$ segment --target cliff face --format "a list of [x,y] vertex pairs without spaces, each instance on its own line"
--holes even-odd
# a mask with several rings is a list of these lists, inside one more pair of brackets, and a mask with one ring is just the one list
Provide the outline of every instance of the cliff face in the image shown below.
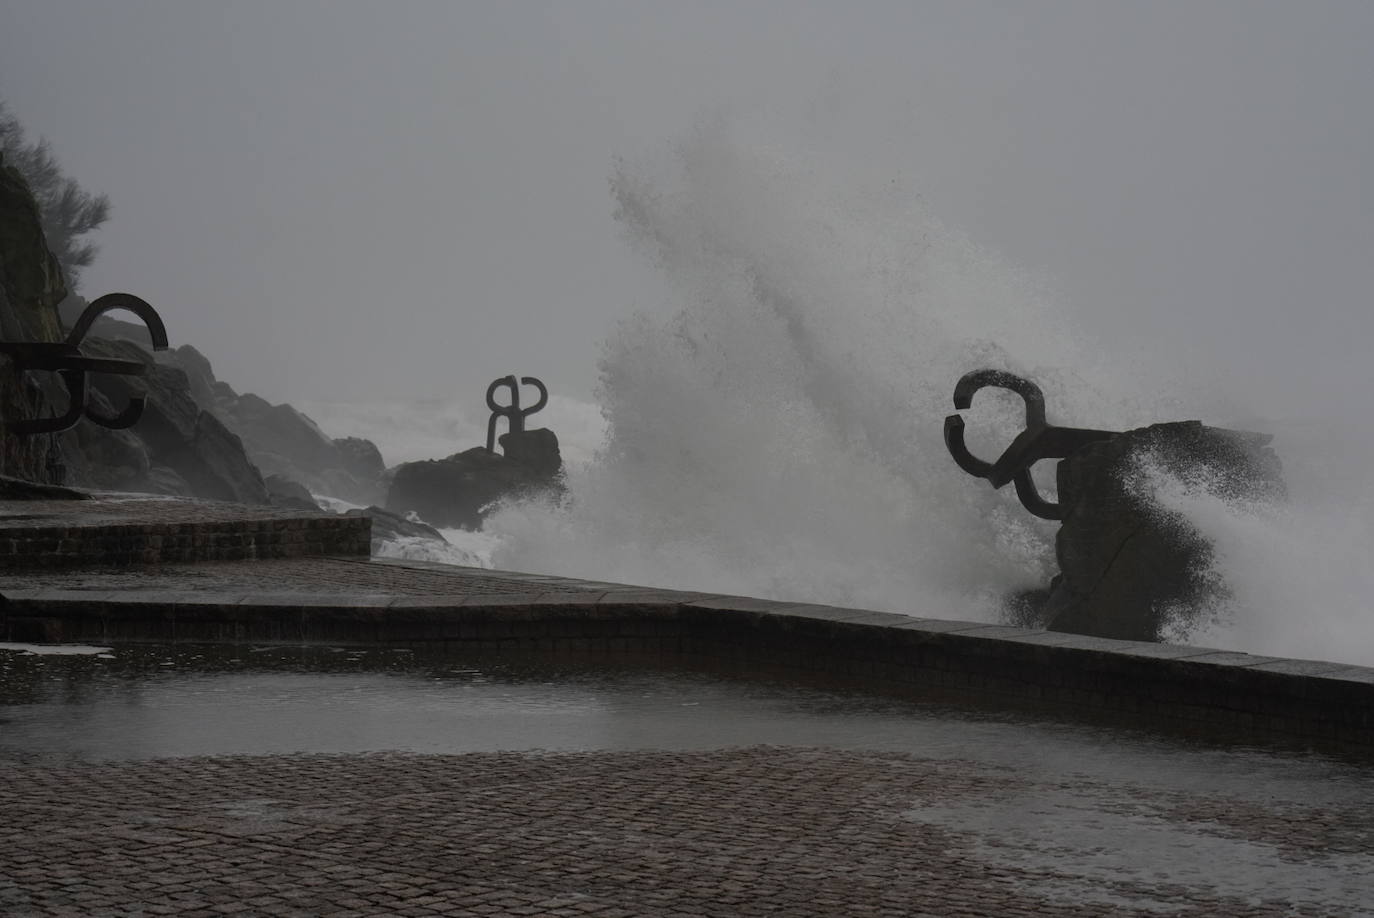
[[[372,442],[355,438],[331,439],[308,418],[287,404],[273,405],[252,393],[238,394],[230,385],[215,378],[210,361],[190,344],[154,354],[147,349],[147,333],[140,325],[104,318],[97,320],[82,349],[92,355],[145,362],[149,369],[144,377],[91,376],[91,402],[111,414],[134,395],[145,394],[148,400],[143,419],[130,431],[110,431],[84,423],[62,435],[72,483],[97,488],[198,496],[247,503],[271,503],[307,506],[310,491],[366,505],[381,501],[385,469],[380,452]],[[72,320],[79,311],[80,302],[70,306]],[[308,489],[303,500],[293,484]]]
[[[37,205],[19,172],[0,163],[0,340],[50,342],[61,340],[62,334],[56,306],[67,294],[57,261],[45,244]],[[50,393],[15,369],[12,359],[0,354],[0,474],[41,483],[49,479],[46,462],[50,441],[45,437],[17,437],[9,432],[7,422],[36,417],[43,409]]]
[[[193,400],[185,372],[155,364],[151,352],[130,342],[89,336],[80,344],[83,354],[143,362],[149,370],[143,378],[105,374],[88,374],[88,405],[110,417],[127,405],[131,396],[147,396],[145,414],[132,430],[109,430],[84,419],[59,434],[17,436],[8,423],[58,413],[69,403],[65,388],[52,371],[21,371],[8,356],[0,354],[0,474],[44,484],[63,476],[71,484],[97,488],[182,494],[248,503],[268,503],[269,496],[261,475],[248,458],[239,439]],[[57,305],[68,297],[58,261],[45,244],[38,207],[18,171],[0,165],[0,340],[11,342],[57,342],[66,338]],[[107,327],[141,328],[112,321]]]
[[379,502],[384,491],[381,481],[386,470],[379,449],[369,441],[357,438],[331,439],[308,417],[287,404],[274,405],[252,393],[239,394],[227,383],[216,379],[209,360],[189,344],[158,354],[160,363],[183,372],[189,381],[190,392],[197,402],[242,439],[247,454],[266,477],[293,481],[312,492],[366,505]]

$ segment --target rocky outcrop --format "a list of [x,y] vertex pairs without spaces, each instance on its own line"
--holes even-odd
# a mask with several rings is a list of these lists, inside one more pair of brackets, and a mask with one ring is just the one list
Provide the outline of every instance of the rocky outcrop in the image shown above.
[[278,475],[266,475],[264,481],[274,506],[314,511],[318,511],[320,507],[307,488],[295,481]]
[[227,384],[215,379],[209,360],[192,346],[184,345],[166,353],[165,361],[185,373],[193,397],[242,438],[246,451],[263,474],[293,480],[312,492],[364,504],[380,501],[383,491],[381,480],[386,468],[376,445],[359,438],[331,439],[307,416],[286,404],[274,405],[252,393],[238,394]]
[[72,483],[109,489],[179,494],[249,504],[268,505],[272,500],[260,473],[246,453],[241,439],[192,397],[189,376],[178,368],[157,363],[150,351],[127,339],[90,337],[82,345],[84,354],[139,361],[148,366],[144,377],[92,374],[89,383],[92,394],[117,411],[135,396],[146,396],[146,407],[137,425],[129,431],[110,431],[88,423],[81,423],[62,435]]
[[[1278,457],[1267,445],[1269,436],[1207,427],[1196,421],[1159,424],[1129,431],[1083,448],[1058,464],[1058,499],[1065,512],[1055,547],[1060,571],[1038,616],[1048,629],[1130,640],[1159,641],[1167,633],[1187,633],[1190,618],[1226,594],[1226,587],[1213,570],[1213,545],[1182,517],[1158,507],[1139,485],[1140,465],[1147,463],[1201,491],[1228,501],[1278,501],[1286,496]],[[1031,593],[1024,595],[1022,602],[1034,601]]]
[[0,163],[0,307],[0,333],[6,341],[59,341],[63,337],[57,311],[58,304],[66,297],[67,292],[56,256],[47,248],[37,204],[19,171]]
[[[375,502],[382,493],[383,462],[375,446],[361,439],[331,440],[303,415],[286,405],[273,406],[254,395],[240,395],[214,377],[209,360],[188,345],[154,358],[144,327],[102,316],[80,344],[83,354],[142,362],[147,368],[144,377],[88,374],[88,405],[110,417],[136,397],[147,397],[143,416],[130,430],[110,430],[84,421],[56,435],[16,436],[5,431],[4,421],[54,414],[69,403],[65,388],[53,372],[17,372],[9,358],[0,354],[0,473],[31,481],[64,480],[83,487],[193,496],[262,505],[273,501],[260,470],[360,504]],[[80,297],[67,297],[58,262],[46,246],[36,203],[16,170],[0,167],[0,339],[13,342],[56,342],[64,339],[59,304],[72,322],[87,304]],[[302,503],[299,493],[275,498]]]
[[[67,294],[58,262],[46,246],[37,205],[20,172],[0,163],[0,339],[12,342],[56,342],[62,338],[56,307]],[[0,355],[0,474],[32,481],[46,481],[50,475],[48,456],[50,442],[47,437],[16,436],[8,432],[4,422],[37,417],[61,387],[53,380],[49,392],[16,369],[8,356]]]
[[476,447],[443,459],[405,463],[395,468],[386,502],[386,509],[401,515],[413,512],[433,526],[478,530],[491,506],[501,499],[562,491],[561,456],[556,435],[547,428],[505,434],[499,440],[505,455],[490,452],[484,447]]
[[[173,462],[144,443],[146,419],[127,432],[107,431],[81,424],[65,435],[73,480],[90,487],[216,497],[229,492],[238,495],[231,499],[303,507],[299,492],[288,496],[281,486],[275,498],[256,485],[236,457],[257,468],[259,478],[271,477],[295,483],[302,490],[336,497],[355,503],[373,503],[384,493],[385,466],[376,445],[359,438],[330,439],[308,417],[288,405],[274,405],[252,393],[240,395],[229,385],[215,378],[210,361],[190,344],[155,354],[147,351],[147,332],[140,326],[104,317],[97,321],[83,348],[88,352],[141,360],[151,367],[146,379],[93,377],[93,403],[100,408],[111,402],[120,406],[127,394],[141,391],[144,381],[161,413],[186,436],[203,410],[212,420],[200,422],[204,437],[223,442],[228,434],[242,442],[228,451],[232,459],[217,477],[229,479],[227,488],[207,478],[204,470],[181,469],[185,454]],[[165,446],[165,440],[156,429],[153,437]],[[78,313],[83,302],[76,298],[73,308]]]
[[438,530],[426,524],[412,520],[374,505],[363,509],[348,510],[344,516],[365,516],[372,520],[371,531],[374,555],[382,543],[402,539],[426,539],[447,545],[447,541]]

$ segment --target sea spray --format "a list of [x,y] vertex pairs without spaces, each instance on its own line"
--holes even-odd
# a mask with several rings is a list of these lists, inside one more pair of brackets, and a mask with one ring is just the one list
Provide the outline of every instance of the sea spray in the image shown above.
[[[610,330],[601,362],[600,409],[568,400],[567,422],[547,416],[569,460],[567,501],[509,503],[491,518],[470,549],[484,565],[615,581],[861,606],[937,617],[998,619],[1008,592],[1045,585],[1054,573],[1054,524],[1031,519],[1007,488],[998,493],[956,469],[940,438],[954,383],[967,370],[987,366],[1013,370],[1043,387],[1052,423],[1121,430],[1179,418],[1273,433],[1291,498],[1283,506],[1227,502],[1163,475],[1141,481],[1161,510],[1179,513],[1216,545],[1212,572],[1226,588],[1211,607],[1181,610],[1169,639],[1269,654],[1374,664],[1373,480],[1366,469],[1374,438],[1358,420],[1286,422],[1212,396],[1238,389],[1225,363],[1181,366],[1164,352],[1138,352],[1131,341],[1091,342],[1080,331],[1072,308],[1113,309],[1114,303],[1066,305],[1042,281],[942,225],[901,181],[851,181],[847,163],[835,168],[740,139],[719,124],[701,127],[664,156],[618,165],[611,183],[618,219],[628,243],[659,270],[661,304]],[[486,417],[458,410],[460,398],[399,412],[389,405],[379,426],[349,415],[358,407],[308,408],[333,434],[373,436],[391,462],[444,455],[477,443]],[[1022,426],[1020,399],[991,389],[979,395],[967,417],[969,445],[978,455],[993,459]],[[1330,398],[1318,375],[1293,381]]]
[[1225,500],[1192,483],[1157,472],[1146,485],[1162,508],[1181,515],[1215,546],[1211,573],[1226,589],[1217,602],[1178,617],[1184,626],[1170,639],[1267,655],[1338,661],[1364,665],[1374,665],[1374,565],[1370,565],[1370,546],[1374,544],[1374,483],[1364,476],[1364,460],[1374,452],[1358,427],[1310,421],[1272,421],[1276,450],[1283,458],[1290,499],[1280,504]]
[[[502,539],[493,559],[498,566],[647,584],[853,605],[937,616],[993,618],[1006,591],[1043,585],[1053,573],[1052,526],[1027,516],[1009,493],[994,492],[955,468],[942,443],[941,425],[955,381],[968,369],[993,365],[1033,376],[1045,390],[1057,422],[1109,425],[1129,417],[1119,379],[1094,377],[1100,367],[1037,281],[939,223],[916,194],[897,183],[858,189],[832,182],[820,165],[740,142],[726,125],[700,126],[665,158],[619,164],[611,180],[617,218],[629,243],[661,271],[665,309],[621,323],[606,342],[598,395],[609,431],[597,460],[569,475],[570,499],[559,505],[527,504],[506,507],[487,522]],[[991,456],[1017,432],[1021,419],[1014,403],[990,393],[974,406],[971,446]]]

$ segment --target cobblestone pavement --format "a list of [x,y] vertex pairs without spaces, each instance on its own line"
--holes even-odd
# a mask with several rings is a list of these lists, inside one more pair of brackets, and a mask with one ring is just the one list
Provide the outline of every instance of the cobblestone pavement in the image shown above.
[[[1371,815],[1320,804],[1263,806],[1175,789],[1104,790],[1085,778],[1037,779],[988,763],[926,759],[891,753],[759,747],[700,753],[632,753],[309,756],[163,759],[132,764],[0,764],[0,913],[13,916],[289,915],[714,916],[1348,915],[1371,907]],[[1178,847],[1172,872],[1163,875],[1119,831],[1103,846],[1089,834],[1075,839],[1025,816],[1026,800],[1065,795],[1094,802],[1088,826],[1133,825],[1143,846],[1160,830]],[[1234,857],[1243,851],[1254,877],[1236,879]]]

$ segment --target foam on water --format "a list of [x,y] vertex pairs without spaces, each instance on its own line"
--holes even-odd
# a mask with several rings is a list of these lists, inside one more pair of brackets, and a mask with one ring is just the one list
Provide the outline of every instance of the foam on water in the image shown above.
[[[610,330],[600,365],[599,409],[566,399],[568,426],[548,415],[569,459],[567,501],[511,503],[493,515],[473,552],[483,565],[596,579],[876,608],[927,616],[994,620],[1007,591],[1045,585],[1054,572],[1053,525],[1028,516],[1008,488],[998,493],[960,471],[949,458],[940,431],[956,379],[969,370],[990,365],[1030,377],[1043,387],[1054,423],[1116,430],[1187,417],[1222,426],[1274,431],[1293,499],[1286,508],[1233,507],[1159,475],[1143,479],[1165,507],[1183,513],[1217,544],[1216,574],[1232,587],[1229,603],[1185,617],[1176,639],[1274,654],[1374,662],[1367,597],[1374,594],[1374,568],[1367,561],[1374,488],[1360,483],[1370,444],[1315,437],[1207,400],[1220,369],[1174,366],[1167,355],[1113,352],[1088,339],[1044,282],[940,223],[915,191],[887,179],[876,183],[740,137],[738,130],[710,122],[662,155],[617,165],[611,181],[616,217],[629,244],[654,265],[663,281],[662,304]],[[450,402],[419,406],[433,443],[401,424],[392,405],[371,425],[345,422],[357,407],[306,407],[332,434],[375,437],[389,461],[440,456],[484,441],[484,419],[462,417]],[[1022,426],[1020,401],[994,390],[980,394],[968,421],[970,447],[992,458]]]

